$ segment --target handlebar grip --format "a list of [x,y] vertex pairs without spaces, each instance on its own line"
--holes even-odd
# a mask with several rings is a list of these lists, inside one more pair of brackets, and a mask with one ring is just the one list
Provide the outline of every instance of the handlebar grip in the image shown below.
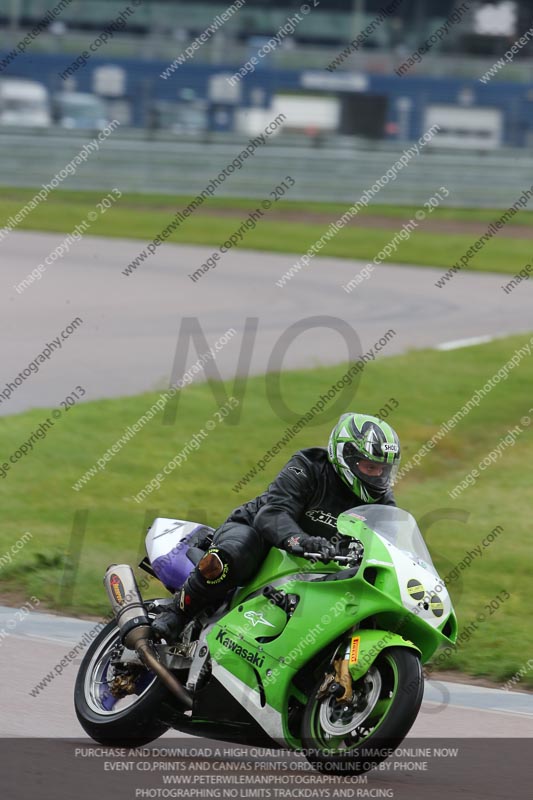
[[[317,558],[321,558],[323,557],[321,553],[311,553],[305,552],[302,557],[308,558],[312,557]],[[348,557],[340,556],[334,556],[329,560],[334,561],[344,561],[348,560]]]

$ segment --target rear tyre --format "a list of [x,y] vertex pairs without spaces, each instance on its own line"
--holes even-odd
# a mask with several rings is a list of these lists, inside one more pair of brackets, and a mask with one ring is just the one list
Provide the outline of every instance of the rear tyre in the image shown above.
[[117,682],[117,671],[111,662],[114,653],[120,646],[120,635],[118,627],[114,621],[104,627],[85,654],[76,679],[74,698],[75,711],[79,721],[86,733],[101,745],[136,747],[152,742],[168,730],[168,725],[159,720],[158,713],[161,703],[174,697],[153,673],[142,666],[137,666],[124,673],[123,680],[130,690],[117,698],[110,690]]
[[324,675],[311,693],[302,721],[302,742],[308,761],[319,771],[331,774],[357,775],[367,771],[386,759],[402,741],[415,721],[422,701],[424,684],[419,656],[411,650],[401,647],[391,647],[381,652],[365,675],[353,684],[353,697],[351,702],[338,701],[330,694],[320,697],[316,696],[324,680]]

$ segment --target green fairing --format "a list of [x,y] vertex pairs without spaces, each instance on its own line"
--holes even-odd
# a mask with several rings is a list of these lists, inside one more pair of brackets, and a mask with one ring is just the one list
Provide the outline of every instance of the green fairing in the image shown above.
[[[207,638],[212,658],[253,690],[259,693],[258,674],[264,689],[266,704],[282,715],[284,734],[290,746],[299,747],[301,742],[289,732],[287,716],[288,701],[291,695],[301,699],[301,693],[293,684],[294,678],[310,659],[333,644],[350,643],[352,635],[360,636],[358,660],[349,669],[354,680],[363,676],[383,649],[400,646],[419,652],[423,663],[429,660],[439,646],[453,644],[457,634],[457,623],[453,609],[436,628],[417,615],[414,601],[414,613],[403,606],[397,574],[389,553],[382,540],[356,516],[348,513],[339,515],[338,526],[340,534],[358,539],[364,546],[363,560],[355,575],[342,580],[314,581],[304,578],[342,571],[337,563],[322,564],[296,557],[273,547],[252,582],[237,593],[228,612],[214,627]],[[262,592],[267,584],[300,598],[294,614],[288,620],[284,611],[270,602]],[[364,621],[370,618],[378,629],[364,629]],[[448,636],[441,632],[447,627]]]
[[360,678],[366,673],[381,651],[389,647],[398,646],[407,647],[415,651],[420,654],[420,649],[415,645],[402,637],[398,634],[388,631],[378,630],[363,630],[357,631],[355,635],[360,638],[357,662],[349,665],[350,673],[354,681]]

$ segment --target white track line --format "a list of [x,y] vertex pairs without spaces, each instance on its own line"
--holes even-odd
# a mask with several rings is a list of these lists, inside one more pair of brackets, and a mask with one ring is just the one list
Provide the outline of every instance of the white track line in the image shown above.
[[446,342],[437,345],[434,349],[444,351],[482,344],[492,341],[497,337],[489,335],[474,337]]

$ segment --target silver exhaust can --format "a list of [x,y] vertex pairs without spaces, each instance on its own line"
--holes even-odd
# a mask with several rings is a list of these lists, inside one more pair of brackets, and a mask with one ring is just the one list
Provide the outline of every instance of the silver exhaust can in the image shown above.
[[139,638],[139,634],[144,638],[150,638],[150,620],[146,612],[140,592],[131,566],[124,564],[119,565],[109,565],[104,577],[104,583],[121,635],[122,643],[131,649],[135,649],[135,643]]
[[184,710],[192,709],[192,697],[170,670],[161,663],[152,641],[152,630],[132,568],[128,565],[109,565],[104,578],[104,584],[120,631],[122,644],[129,649],[136,651],[144,665],[158,676],[179,701]]

